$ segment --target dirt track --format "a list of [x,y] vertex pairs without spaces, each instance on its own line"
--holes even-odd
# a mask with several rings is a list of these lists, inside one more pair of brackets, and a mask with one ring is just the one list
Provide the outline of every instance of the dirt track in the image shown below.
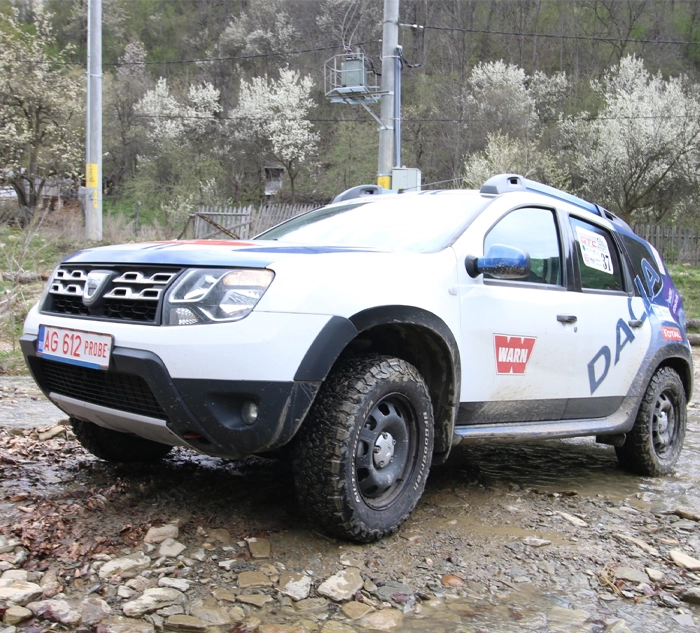
[[[85,453],[65,427],[55,424],[64,418],[22,377],[1,381],[0,474],[0,570],[10,570],[0,582],[0,598],[23,577],[52,600],[36,605],[37,594],[16,631],[48,631],[52,618],[69,630],[125,631],[180,630],[347,633],[368,630],[458,632],[481,631],[693,631],[700,620],[700,606],[686,600],[700,599],[700,574],[678,565],[678,553],[700,559],[700,397],[693,400],[685,451],[675,475],[654,480],[631,476],[618,469],[613,449],[585,440],[456,449],[446,466],[433,470],[420,505],[399,533],[376,544],[357,546],[320,535],[298,510],[290,473],[282,462],[258,459],[228,463],[178,449],[161,464],[132,466],[106,464]],[[150,527],[173,524],[174,543],[143,543]],[[121,572],[120,560],[139,552],[139,565]],[[361,584],[342,596],[343,581]],[[340,572],[339,582],[323,583]],[[159,601],[140,606],[154,595]]]

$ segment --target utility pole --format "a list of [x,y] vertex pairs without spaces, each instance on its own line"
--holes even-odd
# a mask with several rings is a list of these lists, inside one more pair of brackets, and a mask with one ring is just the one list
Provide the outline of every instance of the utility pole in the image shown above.
[[102,238],[102,13],[101,0],[88,0],[87,103],[86,132],[86,187],[85,210],[85,238],[99,242]]
[[384,13],[382,55],[382,67],[381,88],[382,92],[381,105],[381,127],[379,133],[379,151],[377,184],[390,190],[395,156],[394,137],[395,113],[395,98],[400,98],[395,92],[395,81],[397,64],[398,48],[399,16],[399,0],[384,0]]

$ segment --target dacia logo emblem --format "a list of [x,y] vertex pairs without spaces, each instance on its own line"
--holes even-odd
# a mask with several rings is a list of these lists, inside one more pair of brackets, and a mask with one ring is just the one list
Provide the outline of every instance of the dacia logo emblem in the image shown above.
[[100,271],[99,270],[89,272],[84,289],[82,301],[84,305],[89,306],[96,302],[97,299],[102,296],[105,287],[114,274],[112,271]]

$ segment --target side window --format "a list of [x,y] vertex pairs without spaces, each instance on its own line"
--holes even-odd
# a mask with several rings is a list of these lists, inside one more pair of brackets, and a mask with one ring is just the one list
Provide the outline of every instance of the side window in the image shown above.
[[[623,245],[627,251],[632,270],[632,275],[635,279],[635,286],[637,277],[642,285],[643,291],[650,297],[654,297],[662,291],[664,271],[660,268],[654,252],[644,243],[640,240],[626,235],[621,235]],[[635,292],[639,295],[640,289],[635,287]]]
[[608,231],[594,224],[589,223],[575,217],[569,217],[574,235],[582,289],[623,291],[622,274],[620,260],[616,246]]
[[[490,246],[501,245],[515,247],[529,254],[531,263],[531,272],[529,276],[518,281],[540,283],[554,285],[561,285],[561,254],[556,221],[552,211],[538,208],[521,208],[511,212],[500,220],[487,234],[484,243],[484,254],[488,253]],[[493,278],[485,273],[484,278]]]

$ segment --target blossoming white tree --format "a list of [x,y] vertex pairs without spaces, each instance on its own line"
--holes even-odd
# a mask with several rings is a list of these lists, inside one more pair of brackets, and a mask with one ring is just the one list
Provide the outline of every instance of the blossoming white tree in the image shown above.
[[581,177],[585,193],[628,221],[635,219],[650,219],[658,222],[667,212],[678,212],[684,205],[682,192],[696,190],[697,168],[700,161],[700,105],[696,88],[692,88],[684,77],[664,79],[660,74],[652,75],[645,69],[642,59],[627,56],[600,81],[591,84],[603,103],[596,115],[585,113],[564,122],[563,127],[572,148],[572,170]]
[[292,201],[295,201],[295,184],[301,164],[315,155],[317,150],[318,136],[312,129],[312,125],[308,118],[308,113],[315,105],[310,95],[314,81],[308,76],[302,78],[299,73],[288,68],[282,68],[278,80],[266,76],[253,78],[250,82],[241,81],[238,107],[231,114],[233,135],[240,135],[263,144],[270,156],[282,164],[289,176]]
[[517,173],[540,180],[552,186],[568,188],[569,184],[568,174],[558,163],[556,154],[545,147],[541,137],[552,120],[556,121],[557,113],[565,98],[569,87],[568,79],[564,73],[557,73],[551,77],[539,71],[529,76],[523,69],[511,64],[499,61],[476,64],[467,83],[466,101],[470,115],[468,132],[477,146],[483,143],[483,149],[470,154],[465,161],[464,186],[478,188],[493,174],[508,172]]
[[48,178],[77,177],[81,172],[84,138],[83,127],[84,81],[80,74],[71,71],[65,63],[69,51],[49,52],[57,45],[50,25],[50,16],[45,14],[38,4],[33,31],[23,28],[15,12],[0,15],[0,184],[12,187],[16,193],[25,223],[30,222],[42,198],[42,192]]
[[212,149],[222,134],[220,115],[221,109],[219,91],[208,83],[190,85],[185,95],[179,98],[172,94],[165,78],[160,78],[152,90],[147,91],[135,107],[136,116],[140,118],[148,143],[146,153],[139,157],[140,170],[134,185],[133,193],[152,202],[159,204],[169,229],[178,229],[180,224],[195,205],[211,198],[221,165]]

